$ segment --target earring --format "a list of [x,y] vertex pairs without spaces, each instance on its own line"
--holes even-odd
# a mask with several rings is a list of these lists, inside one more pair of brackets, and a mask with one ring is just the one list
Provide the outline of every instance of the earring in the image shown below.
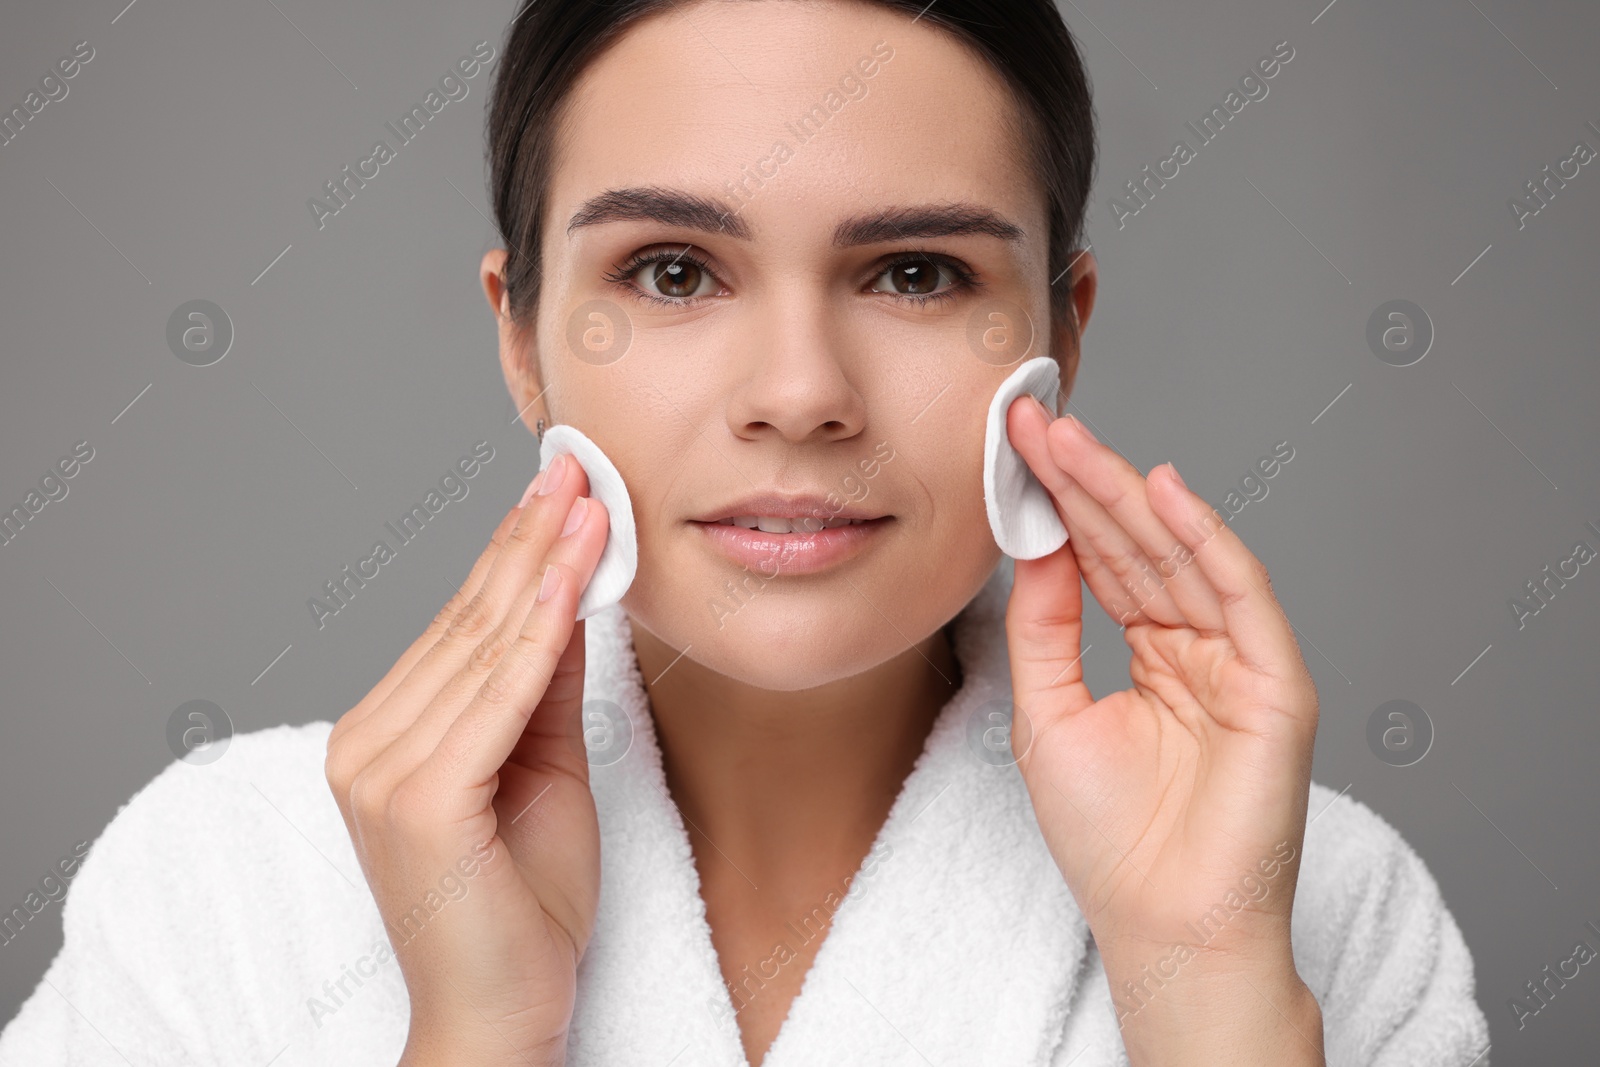
[[536,423],[536,433],[538,441],[542,445],[543,438],[545,430],[545,421],[541,416]]

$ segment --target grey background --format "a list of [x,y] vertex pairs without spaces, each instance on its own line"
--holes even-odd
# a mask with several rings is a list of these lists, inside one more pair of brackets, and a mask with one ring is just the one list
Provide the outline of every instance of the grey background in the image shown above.
[[[1473,952],[1497,1064],[1592,1062],[1600,978],[1588,968],[1519,1033],[1506,1001],[1600,920],[1596,708],[1600,565],[1590,565],[1520,631],[1508,602],[1581,539],[1600,549],[1600,428],[1594,336],[1600,161],[1588,165],[1520,232],[1506,201],[1581,139],[1600,149],[1600,9],[1592,4],[1454,0],[1174,3],[1064,2],[1095,82],[1103,155],[1088,231],[1104,275],[1072,407],[1143,470],[1171,458],[1214,505],[1282,440],[1296,453],[1233,525],[1265,563],[1296,627],[1323,701],[1314,777],[1369,804],[1402,831],[1432,868]],[[442,604],[538,464],[532,436],[511,420],[476,264],[493,240],[482,183],[483,74],[319,233],[305,204],[482,39],[500,47],[508,3],[207,5],[188,0],[9,5],[0,16],[0,107],[7,111],[84,38],[97,54],[13,142],[0,147],[0,507],[10,508],[82,438],[96,455],[12,544],[0,545],[0,666],[6,682],[0,765],[0,910],[8,910],[167,762],[167,717],[193,698],[218,702],[240,731],[337,716],[362,696]],[[305,604],[482,439],[496,458],[320,632]],[[1156,160],[1281,40],[1296,56],[1196,159],[1119,230],[1109,198]],[[172,309],[200,297],[226,309],[238,334],[226,359],[205,369],[180,363],[164,341]],[[1368,316],[1393,298],[1419,303],[1437,328],[1431,352],[1413,367],[1386,366],[1366,346]],[[1414,767],[1387,766],[1367,746],[1367,718],[1392,698],[1422,705],[1437,730],[1432,750]],[[10,1019],[60,944],[58,904],[0,950],[0,1018]],[[1096,611],[1085,665],[1096,693],[1127,684],[1117,628]]]

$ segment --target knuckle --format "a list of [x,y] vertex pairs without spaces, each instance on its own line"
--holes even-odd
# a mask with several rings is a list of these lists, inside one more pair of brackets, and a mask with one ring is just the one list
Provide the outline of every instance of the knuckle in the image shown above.
[[485,679],[479,690],[479,699],[494,707],[511,707],[526,699],[532,682],[538,675],[538,663],[546,651],[538,639],[525,634],[520,634],[511,644],[498,666]]
[[377,781],[371,773],[365,771],[355,775],[349,786],[348,800],[351,812],[359,823],[366,825],[376,825],[388,817],[388,791],[384,783]]
[[544,540],[544,534],[532,523],[525,520],[517,523],[507,535],[507,551],[518,552],[535,549]]
[[464,641],[479,638],[494,623],[494,606],[481,591],[474,595],[449,624],[445,635],[452,640]]
[[511,644],[511,654],[519,664],[525,665],[525,669],[534,669],[555,653],[547,634],[540,630],[530,631],[524,630],[518,634]]
[[508,644],[503,627],[498,627],[474,648],[465,665],[468,672],[475,674],[489,674],[501,660],[507,648]]
[[432,793],[414,776],[401,781],[388,796],[387,812],[390,823],[397,826],[418,826],[424,824],[432,817],[437,806]]
[[1218,588],[1217,593],[1220,606],[1225,610],[1248,604],[1251,595],[1249,591],[1230,585],[1230,586]]
[[504,707],[514,700],[517,687],[514,679],[509,677],[503,662],[501,667],[490,673],[479,686],[478,699],[483,703],[493,708]]
[[448,631],[450,626],[461,614],[470,601],[462,592],[458,591],[436,614],[427,627],[427,635],[436,637],[444,634]]
[[351,728],[351,717],[357,709],[351,708],[341,715],[335,722],[330,732],[324,749],[330,757],[334,748]]
[[1124,473],[1115,480],[1109,479],[1101,502],[1107,511],[1115,514],[1130,498],[1127,475],[1130,474],[1142,481],[1143,477],[1131,463],[1119,457],[1114,462]]
[[1143,558],[1143,554],[1139,550],[1129,547],[1121,547],[1106,558],[1107,563],[1113,574],[1119,577],[1134,574]]
[[521,522],[520,516],[516,521],[512,522],[509,527],[499,529],[492,535],[489,543],[479,560],[479,564],[488,564],[503,550],[508,537]]
[[330,744],[324,762],[324,774],[332,793],[339,799],[347,799],[354,776],[353,770],[342,746]]
[[496,539],[464,580],[455,586],[455,591],[435,616],[432,624],[441,634],[469,608],[473,600],[483,593],[486,578],[499,551],[500,539]]

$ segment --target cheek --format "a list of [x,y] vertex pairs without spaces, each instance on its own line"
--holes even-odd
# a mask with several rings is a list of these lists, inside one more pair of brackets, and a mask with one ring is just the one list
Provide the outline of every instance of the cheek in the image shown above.
[[570,369],[552,382],[550,393],[560,399],[551,405],[556,420],[576,425],[600,447],[619,471],[628,490],[638,542],[639,562],[637,577],[623,603],[628,605],[639,589],[659,585],[672,568],[663,564],[663,553],[682,530],[682,520],[688,513],[683,484],[693,482],[692,471],[716,460],[696,434],[683,400],[666,391],[666,384],[644,378],[644,359],[632,366],[633,352],[611,367]]
[[[904,589],[927,604],[934,612],[957,610],[974,593],[1000,557],[989,527],[982,480],[984,435],[982,415],[963,411],[960,418],[941,425],[930,440],[918,442],[905,453],[902,474],[917,481],[928,505],[919,525],[908,530],[903,550]],[[953,595],[958,601],[953,607],[947,603]]]

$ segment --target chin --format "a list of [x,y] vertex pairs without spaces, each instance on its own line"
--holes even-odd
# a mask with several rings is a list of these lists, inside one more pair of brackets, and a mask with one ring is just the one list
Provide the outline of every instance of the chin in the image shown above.
[[[751,602],[735,618],[725,619],[720,630],[713,622],[704,625],[691,655],[709,669],[747,685],[774,691],[806,690],[861,674],[907,650],[907,642],[854,593],[848,594],[855,604],[843,603],[835,593],[823,595],[768,596],[764,602]],[[924,622],[901,616],[895,622],[909,638],[922,639],[940,624],[931,616]]]
[[[911,560],[885,559],[824,574],[766,579],[720,566],[708,568],[681,559],[678,566],[652,568],[641,559],[639,578],[624,601],[625,610],[671,648],[689,648],[688,657],[714,672],[752,687],[783,692],[806,690],[861,674],[902,654],[949,622],[980,590],[1000,557],[993,546],[985,554],[921,551]],[[654,576],[673,575],[667,582]]]

